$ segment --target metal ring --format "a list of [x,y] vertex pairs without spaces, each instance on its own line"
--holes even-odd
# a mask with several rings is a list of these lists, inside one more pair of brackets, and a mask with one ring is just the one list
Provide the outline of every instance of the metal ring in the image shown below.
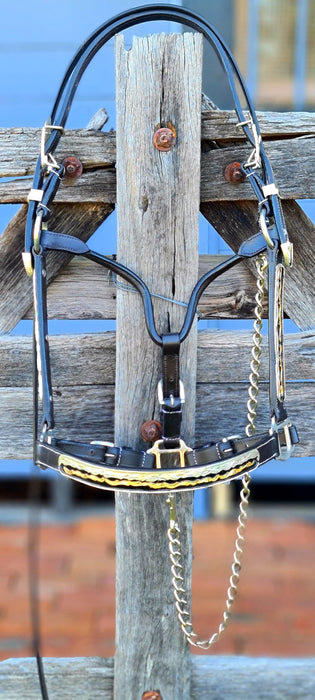
[[275,244],[272,240],[269,233],[266,221],[266,219],[264,210],[262,210],[259,216],[259,223],[261,231],[266,241],[269,248],[272,249],[275,247]]
[[38,254],[40,246],[40,241],[42,229],[41,227],[43,215],[44,213],[43,209],[39,209],[41,210],[37,213],[34,225],[33,234],[34,251]]

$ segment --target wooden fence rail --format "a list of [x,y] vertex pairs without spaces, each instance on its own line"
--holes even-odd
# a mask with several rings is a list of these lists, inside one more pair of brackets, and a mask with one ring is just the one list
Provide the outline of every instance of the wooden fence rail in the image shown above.
[[[116,337],[114,332],[51,336],[50,341],[56,411],[57,429],[67,431],[69,437],[75,438],[79,431],[83,439],[113,439],[114,421],[114,398]],[[251,353],[251,332],[210,332],[206,330],[198,333],[197,392],[197,411],[196,440],[203,442],[223,434],[242,432],[246,419],[247,386]],[[0,355],[5,358],[5,363],[0,363],[0,401],[7,409],[0,412],[0,459],[24,459],[32,457],[32,438],[30,428],[30,417],[32,410],[32,382],[31,337],[7,336],[0,337]],[[315,338],[312,332],[289,335],[286,340],[287,374],[290,379],[287,388],[289,413],[299,427],[301,441],[296,450],[296,456],[309,456],[315,453],[315,443],[313,418],[315,401],[314,374],[315,352]],[[258,418],[265,427],[268,423],[268,398],[267,394],[268,360],[266,343],[264,341],[261,370],[261,403]]]
[[[253,658],[238,656],[214,656],[210,657],[192,656],[192,672],[191,695],[192,700],[211,700],[217,698],[221,700],[309,700],[314,700],[315,691],[314,668],[314,659],[297,659]],[[75,694],[83,700],[113,700],[114,672],[114,658],[104,659],[97,657],[90,657],[86,659],[77,658],[65,659],[44,659],[45,670],[49,695],[49,700],[59,700],[62,687],[62,700],[73,700]],[[0,663],[0,685],[5,700],[16,700],[21,697],[27,700],[39,700],[39,690],[35,659],[12,659]]]

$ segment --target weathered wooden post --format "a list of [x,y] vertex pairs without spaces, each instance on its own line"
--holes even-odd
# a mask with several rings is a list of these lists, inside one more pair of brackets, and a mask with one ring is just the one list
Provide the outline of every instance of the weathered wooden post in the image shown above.
[[[202,35],[189,33],[182,35],[159,35],[134,40],[131,51],[125,51],[123,35],[116,38],[117,120],[117,175],[118,259],[140,275],[154,294],[186,302],[197,279],[200,158],[200,132]],[[176,618],[172,592],[167,540],[168,512],[165,495],[118,494],[116,501],[117,541],[117,560],[115,698],[140,699],[145,691],[158,690],[164,700],[184,700],[190,698],[190,659],[189,650]],[[116,417],[115,436],[117,443],[143,448],[140,436],[141,424],[159,415],[156,387],[161,375],[159,348],[153,344],[146,331],[141,299],[135,294],[120,290],[117,305]],[[196,370],[196,326],[184,344],[181,360],[181,377],[185,386],[187,408],[184,412],[183,437],[189,444],[193,438]],[[160,333],[179,331],[185,311],[182,306],[156,299],[155,310],[157,328]],[[188,582],[191,571],[192,494],[177,495],[179,516],[186,541],[184,547]],[[153,143],[154,134],[161,125],[174,130],[175,144],[169,150],[159,151]]]

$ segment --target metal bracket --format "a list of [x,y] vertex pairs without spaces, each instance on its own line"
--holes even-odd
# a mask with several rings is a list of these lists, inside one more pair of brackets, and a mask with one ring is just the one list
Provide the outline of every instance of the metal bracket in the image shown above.
[[[276,433],[278,437],[279,456],[275,458],[281,460],[279,461],[284,461],[291,457],[294,451],[295,444],[294,446],[291,439],[290,428],[292,425],[291,421],[287,419],[278,423],[275,422],[274,417],[272,420],[270,434]],[[284,442],[280,439],[284,437]]]

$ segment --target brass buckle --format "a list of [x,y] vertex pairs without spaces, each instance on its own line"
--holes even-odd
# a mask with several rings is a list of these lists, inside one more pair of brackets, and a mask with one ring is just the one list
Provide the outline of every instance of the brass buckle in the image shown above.
[[155,442],[151,448],[147,450],[147,454],[152,454],[155,456],[156,464],[156,469],[161,469],[161,454],[179,454],[179,463],[181,468],[185,467],[185,453],[192,451],[192,448],[188,447],[185,442],[181,438],[179,441],[179,446],[175,448],[161,448],[160,445],[164,443],[164,439],[160,439]]

